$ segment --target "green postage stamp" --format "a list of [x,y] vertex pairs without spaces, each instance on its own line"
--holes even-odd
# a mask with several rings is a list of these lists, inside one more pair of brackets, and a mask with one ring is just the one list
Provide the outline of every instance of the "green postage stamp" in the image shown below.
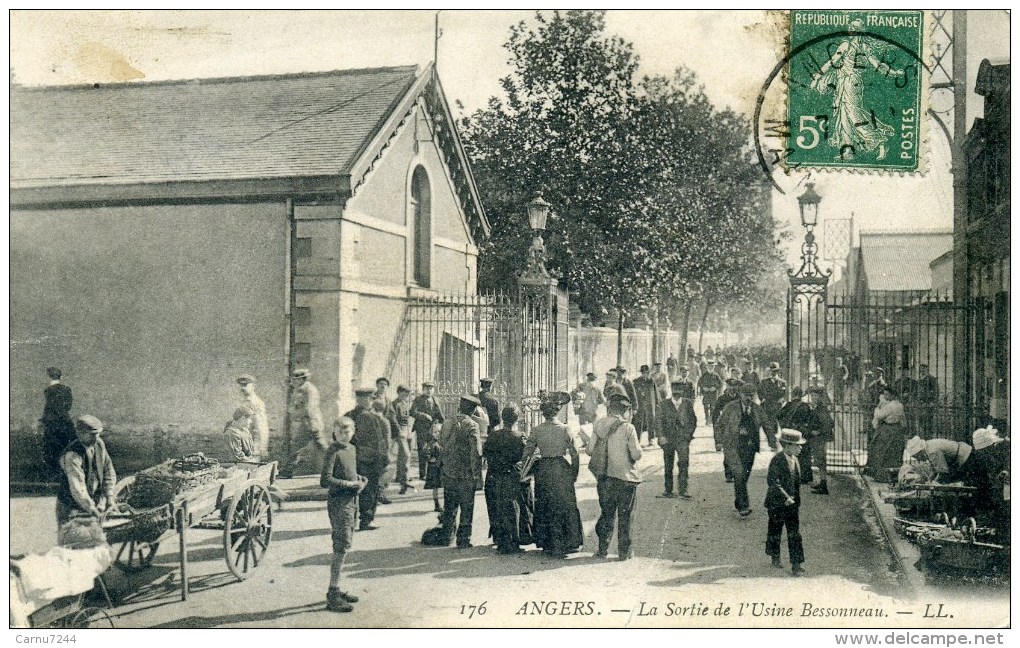
[[788,124],[787,165],[800,167],[846,169],[870,169],[909,172],[923,170],[921,158],[924,151],[923,111],[926,107],[925,36],[924,11],[869,11],[793,10],[790,15],[790,48],[787,71],[788,103]]

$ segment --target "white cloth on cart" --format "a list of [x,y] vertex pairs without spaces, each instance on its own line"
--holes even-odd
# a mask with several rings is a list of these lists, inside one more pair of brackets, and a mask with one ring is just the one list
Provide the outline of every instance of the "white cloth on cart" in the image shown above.
[[85,549],[73,549],[55,546],[44,554],[31,554],[16,560],[11,558],[11,599],[10,608],[12,625],[17,617],[24,617],[26,624],[28,614],[61,597],[83,593],[92,589],[96,578],[106,571],[114,560],[109,545],[104,544],[97,547]]

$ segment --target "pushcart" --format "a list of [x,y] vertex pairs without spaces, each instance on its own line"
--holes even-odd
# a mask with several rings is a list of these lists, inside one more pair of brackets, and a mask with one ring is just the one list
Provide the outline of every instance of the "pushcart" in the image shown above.
[[[11,555],[9,563],[10,589],[10,619],[12,627],[63,629],[114,628],[114,623],[104,607],[96,606],[89,590],[55,597],[44,596],[40,598],[38,593],[29,598],[25,585],[25,579],[29,576],[22,571],[29,566],[22,563],[23,555]],[[102,575],[96,570],[94,586],[103,597],[106,609],[112,606]],[[105,570],[109,559],[108,553],[107,562],[99,563],[99,569]],[[63,586],[62,590],[66,592],[68,588]]]
[[[152,563],[160,544],[177,535],[178,541],[182,600],[187,600],[189,592],[187,538],[189,528],[221,529],[224,558],[228,569],[240,580],[245,580],[263,560],[272,538],[272,505],[269,488],[277,479],[278,467],[276,462],[222,464],[223,475],[208,483],[179,493],[167,505],[111,517],[104,530],[113,552],[115,565],[124,572],[133,573],[147,569]],[[135,479],[132,475],[117,484],[117,502],[128,501]]]

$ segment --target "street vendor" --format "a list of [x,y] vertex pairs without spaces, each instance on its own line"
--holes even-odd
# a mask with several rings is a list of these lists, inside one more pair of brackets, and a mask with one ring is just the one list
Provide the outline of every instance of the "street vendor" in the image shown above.
[[976,462],[970,462],[973,451],[971,444],[940,438],[924,440],[917,435],[907,441],[903,457],[929,461],[934,472],[936,480],[941,483],[947,483],[963,481],[967,485],[974,485],[977,477],[975,472]]
[[98,437],[104,429],[100,420],[90,415],[82,415],[75,422],[76,439],[67,446],[59,460],[61,471],[56,504],[56,513],[58,528],[68,522],[72,516],[81,514],[98,517],[115,503],[114,494],[117,479],[113,464],[102,440]]

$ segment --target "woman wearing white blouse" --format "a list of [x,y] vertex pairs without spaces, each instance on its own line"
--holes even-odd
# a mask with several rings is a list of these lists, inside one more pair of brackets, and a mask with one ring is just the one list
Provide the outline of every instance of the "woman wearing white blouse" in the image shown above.
[[878,405],[874,411],[872,426],[876,430],[869,441],[866,472],[877,482],[887,483],[890,479],[889,469],[899,469],[906,440],[903,424],[904,409],[895,390],[887,385],[881,388]]

